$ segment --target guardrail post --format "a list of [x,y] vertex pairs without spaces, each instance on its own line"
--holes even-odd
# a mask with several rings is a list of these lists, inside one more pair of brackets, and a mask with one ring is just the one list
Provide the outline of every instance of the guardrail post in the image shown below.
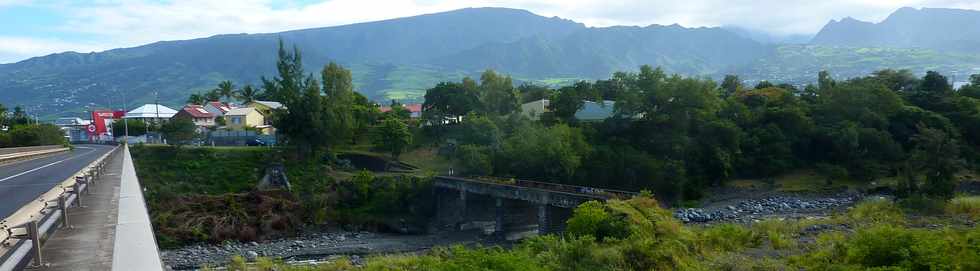
[[81,185],[81,183],[76,182],[73,187],[73,192],[76,196],[76,206],[81,208],[82,204]]
[[34,220],[28,223],[27,228],[28,236],[32,242],[33,248],[34,264],[33,266],[37,267],[42,265],[42,259],[40,237],[40,233],[37,220]]
[[60,195],[58,199],[58,206],[62,213],[63,224],[62,225],[63,228],[68,228],[70,227],[68,211],[68,207],[67,199],[65,195]]

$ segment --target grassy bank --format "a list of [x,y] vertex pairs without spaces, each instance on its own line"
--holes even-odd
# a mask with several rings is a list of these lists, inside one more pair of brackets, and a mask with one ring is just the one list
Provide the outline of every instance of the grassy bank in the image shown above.
[[[380,177],[368,171],[340,170],[322,162],[299,161],[282,154],[279,149],[243,147],[229,148],[174,148],[166,146],[139,146],[131,149],[139,178],[144,187],[149,209],[160,247],[171,248],[201,242],[217,243],[226,240],[252,241],[291,235],[306,227],[337,226],[387,231],[417,231],[431,213],[431,208],[425,199],[429,190],[428,178],[405,175],[389,174]],[[266,166],[279,161],[286,166],[286,173],[292,187],[291,191],[259,191],[255,188]]]
[[[830,218],[795,220],[765,220],[748,225],[720,224],[705,226],[684,226],[650,198],[635,198],[630,200],[585,204],[576,209],[566,234],[562,236],[551,235],[531,238],[510,249],[491,247],[464,248],[460,247],[438,248],[422,255],[392,255],[369,258],[360,267],[343,258],[317,266],[291,266],[269,259],[260,259],[257,263],[249,264],[239,258],[229,266],[229,270],[980,270],[980,229],[963,221],[961,216],[908,216],[898,205],[886,200],[869,200]],[[927,221],[935,226],[924,227],[914,226]]]

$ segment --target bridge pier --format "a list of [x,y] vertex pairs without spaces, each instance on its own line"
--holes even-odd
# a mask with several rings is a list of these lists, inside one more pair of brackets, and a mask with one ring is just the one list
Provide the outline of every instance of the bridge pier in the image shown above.
[[495,215],[494,235],[498,237],[505,237],[505,221],[506,209],[504,205],[504,199],[495,196],[494,201],[495,199],[494,211]]
[[571,217],[573,209],[581,203],[591,200],[603,201],[616,197],[626,197],[633,194],[628,192],[574,186],[523,181],[517,181],[513,183],[498,183],[447,176],[440,176],[435,179],[434,187],[441,191],[435,191],[439,215],[438,226],[455,225],[455,230],[481,229],[498,237],[518,239],[529,234],[546,234],[564,231],[566,220]]
[[544,235],[549,233],[550,223],[550,211],[547,204],[538,204],[537,206],[538,212],[537,216],[538,224],[538,235]]

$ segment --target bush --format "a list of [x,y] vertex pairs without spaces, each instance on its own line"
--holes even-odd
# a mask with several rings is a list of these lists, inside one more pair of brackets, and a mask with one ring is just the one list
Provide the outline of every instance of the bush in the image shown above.
[[864,200],[857,204],[850,210],[844,214],[844,219],[851,223],[856,225],[875,224],[905,224],[905,216],[903,211],[891,201],[883,198]]
[[64,132],[61,131],[59,127],[51,124],[40,124],[38,125],[22,125],[14,126],[8,133],[0,132],[0,147],[18,147],[31,146],[54,145],[66,145],[67,143]]
[[459,162],[459,163],[463,168],[461,173],[475,175],[490,175],[493,171],[491,160],[488,154],[488,148],[475,145],[461,145],[456,151],[456,158]]
[[727,223],[725,224],[715,225],[707,228],[701,232],[700,237],[703,246],[723,251],[737,251],[747,247],[755,247],[759,246],[761,238],[758,234],[742,226],[734,224]]
[[947,214],[954,215],[960,215],[968,217],[972,219],[980,219],[980,196],[960,196],[953,199],[947,204],[945,209]]
[[973,229],[969,231],[947,230],[935,231],[905,228],[900,226],[882,224],[859,230],[850,237],[839,233],[823,234],[818,240],[818,249],[793,260],[799,268],[809,270],[975,270],[980,266],[980,231]]
[[574,236],[591,236],[601,241],[607,238],[616,238],[621,239],[629,236],[630,230],[625,220],[621,217],[616,217],[604,207],[605,205],[597,201],[589,201],[575,208],[573,215],[567,222],[567,232]]

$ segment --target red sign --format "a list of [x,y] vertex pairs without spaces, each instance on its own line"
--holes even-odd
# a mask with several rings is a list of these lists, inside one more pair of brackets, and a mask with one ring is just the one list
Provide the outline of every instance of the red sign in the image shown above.
[[[105,135],[109,133],[107,125],[107,120],[111,120],[114,119],[114,112],[107,110],[98,110],[92,112],[92,124],[88,128],[90,133],[94,135],[99,136]],[[93,132],[92,126],[96,127]]]
[[89,134],[94,134],[97,130],[97,126],[94,124],[89,124],[87,128]]

